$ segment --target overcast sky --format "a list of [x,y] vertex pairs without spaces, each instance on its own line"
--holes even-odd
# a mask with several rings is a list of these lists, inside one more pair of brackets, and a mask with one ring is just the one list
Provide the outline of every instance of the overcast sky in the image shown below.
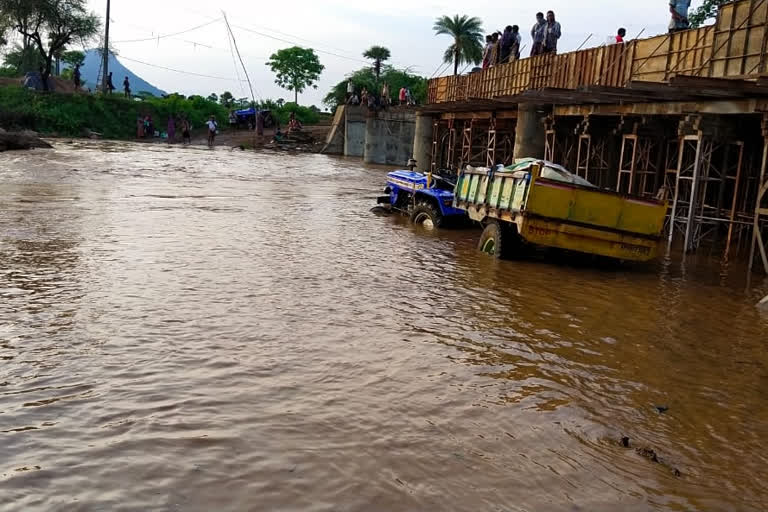
[[[560,52],[576,49],[590,34],[594,34],[585,47],[600,45],[620,26],[626,27],[630,38],[645,29],[642,38],[664,32],[669,21],[668,0],[621,2],[602,0],[553,0],[534,9],[530,3],[490,0],[443,0],[439,2],[411,0],[388,0],[384,2],[354,2],[335,0],[246,1],[242,0],[111,0],[111,39],[124,65],[154,85],[169,92],[206,95],[229,90],[237,97],[249,96],[240,68],[236,70],[222,17],[222,10],[227,14],[258,98],[290,98],[293,94],[279,88],[265,62],[274,50],[297,44],[314,48],[325,67],[317,90],[308,90],[298,98],[301,104],[320,104],[330,87],[366,63],[360,54],[373,44],[386,46],[392,51],[392,64],[426,76],[433,76],[451,39],[447,36],[435,36],[431,28],[435,18],[442,15],[465,14],[482,18],[485,31],[500,30],[508,24],[520,24],[526,51],[530,49],[530,30],[536,10],[554,10],[562,25],[563,35],[559,45]],[[105,17],[106,0],[89,0],[92,10]],[[204,78],[153,67],[148,64],[216,77]],[[209,23],[207,26],[177,36],[162,37]],[[134,41],[158,36],[162,38],[148,41]],[[700,4],[702,0],[693,0],[692,8]]]

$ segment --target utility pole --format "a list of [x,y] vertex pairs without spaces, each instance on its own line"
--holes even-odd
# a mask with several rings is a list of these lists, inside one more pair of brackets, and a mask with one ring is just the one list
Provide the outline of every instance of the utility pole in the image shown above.
[[103,52],[103,68],[102,87],[103,93],[108,94],[109,92],[108,82],[109,70],[109,38],[110,16],[110,0],[107,0],[106,20],[105,27],[105,32]]

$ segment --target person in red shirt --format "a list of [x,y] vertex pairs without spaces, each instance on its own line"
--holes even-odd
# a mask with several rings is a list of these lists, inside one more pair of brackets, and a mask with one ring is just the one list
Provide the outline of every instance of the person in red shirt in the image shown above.
[[626,35],[626,29],[624,28],[619,28],[616,37],[616,43],[624,43],[624,38]]

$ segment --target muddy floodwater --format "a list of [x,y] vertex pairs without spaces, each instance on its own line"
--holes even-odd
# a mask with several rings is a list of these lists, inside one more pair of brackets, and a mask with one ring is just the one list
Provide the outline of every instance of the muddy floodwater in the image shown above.
[[768,290],[763,282],[748,294],[732,269],[675,259],[640,269],[569,266],[546,261],[498,262],[475,251],[478,231],[424,232],[397,218],[370,215],[387,170],[320,155],[290,155],[109,143],[61,142],[52,150],[0,154],[0,510],[219,511],[760,511],[768,508],[768,316],[753,306]]

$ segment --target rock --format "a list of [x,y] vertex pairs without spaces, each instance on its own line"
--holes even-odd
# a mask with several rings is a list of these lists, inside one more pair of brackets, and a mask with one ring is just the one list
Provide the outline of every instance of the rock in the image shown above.
[[768,295],[762,299],[757,305],[758,308],[760,308],[768,310]]
[[667,412],[669,409],[669,407],[664,405],[656,405],[654,407],[658,413],[662,414],[663,413]]
[[11,150],[20,150],[36,148],[51,148],[52,146],[38,137],[34,132],[0,132],[0,151]]
[[658,457],[656,453],[653,449],[644,447],[642,448],[636,448],[636,452],[640,455],[652,461],[652,462],[659,463]]

